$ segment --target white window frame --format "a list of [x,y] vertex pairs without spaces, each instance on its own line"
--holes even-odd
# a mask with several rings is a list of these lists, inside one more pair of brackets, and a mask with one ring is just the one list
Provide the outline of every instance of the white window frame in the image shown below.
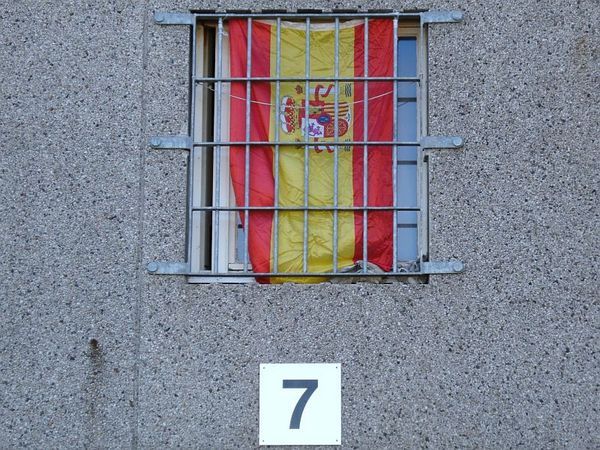
[[[236,239],[236,212],[220,212],[218,237],[220,237],[219,242],[211,242],[210,259],[211,268],[216,266],[216,272],[221,273],[239,271],[239,265],[235,261]],[[220,166],[218,170],[213,161],[212,170],[213,174],[212,181],[212,204],[224,206],[236,204],[229,169],[229,149],[222,146]],[[201,149],[192,152],[193,189],[190,194],[193,207],[201,206],[206,203],[207,182],[206,177],[207,152]],[[199,219],[200,212],[192,213],[191,256],[190,263],[192,272],[198,273],[205,270],[201,265],[202,255],[206,253],[207,244],[201,237],[206,235],[205,222]],[[205,31],[208,26],[198,23],[195,27],[196,48],[194,65],[196,76],[208,76],[204,71],[208,48]],[[194,102],[190,107],[195,110],[194,131],[193,135],[205,140],[207,133],[205,123],[206,105],[204,89],[194,89]],[[255,282],[253,277],[214,277],[190,276],[187,280],[191,283],[242,283]],[[222,77],[229,77],[229,34],[224,32],[222,43]],[[221,111],[224,118],[229,117],[230,104],[229,100],[230,83],[222,83],[222,92]],[[220,129],[222,141],[229,141],[229,121],[222,120]],[[211,226],[216,227],[214,218]],[[218,246],[218,252],[214,252],[216,246]],[[215,187],[219,182],[219,190]],[[218,260],[214,255],[218,253]],[[219,197],[217,203],[217,190]]]

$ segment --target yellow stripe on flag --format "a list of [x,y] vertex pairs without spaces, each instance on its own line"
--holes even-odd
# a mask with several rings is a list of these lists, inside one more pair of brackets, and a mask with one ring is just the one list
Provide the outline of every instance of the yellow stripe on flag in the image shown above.
[[[309,147],[309,206],[332,206],[334,202],[334,159],[333,147],[327,148],[327,142],[333,142],[335,87],[333,82],[310,82],[309,101],[311,101],[309,127],[313,136],[309,140],[318,139],[323,145]],[[271,114],[270,139],[275,140],[275,127],[279,127],[279,140],[292,142],[305,140],[303,128],[304,116],[305,82],[285,82],[280,85],[280,117],[275,117],[274,106]],[[332,211],[321,212],[309,211],[307,250],[308,250],[308,272],[331,272],[333,268],[333,235],[334,215]],[[279,162],[279,206],[304,206],[304,146],[291,145],[280,147]],[[302,272],[304,212],[280,211],[279,216],[278,243],[278,272]],[[282,22],[281,37],[281,57],[280,76],[285,77],[305,77],[305,33],[304,24]],[[310,77],[334,77],[334,68],[335,33],[333,24],[316,24],[311,28]],[[354,83],[341,81],[339,85],[338,100],[339,141],[353,141],[354,99]],[[338,212],[338,268],[352,266],[355,249],[354,212]],[[351,147],[339,146],[338,151],[338,206],[353,206],[353,159]],[[339,27],[339,76],[344,77],[354,77],[355,22],[347,22]],[[276,26],[271,27],[271,76],[276,77]],[[272,282],[294,281],[307,283],[321,281],[321,279],[306,277],[302,278],[273,279]],[[272,105],[277,102],[275,85],[272,89]],[[271,255],[274,251],[272,238]],[[273,256],[270,264],[273,270]]]

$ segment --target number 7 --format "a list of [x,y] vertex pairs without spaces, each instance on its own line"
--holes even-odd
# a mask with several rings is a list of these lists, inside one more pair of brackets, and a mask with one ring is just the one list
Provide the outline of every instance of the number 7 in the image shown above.
[[318,386],[318,380],[287,380],[283,379],[283,389],[306,389],[299,399],[293,411],[290,422],[290,429],[299,429],[302,415],[307,402]]

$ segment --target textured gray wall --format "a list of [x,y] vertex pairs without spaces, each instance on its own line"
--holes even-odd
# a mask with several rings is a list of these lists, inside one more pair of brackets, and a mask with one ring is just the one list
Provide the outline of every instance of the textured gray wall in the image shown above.
[[599,422],[598,187],[599,47],[600,4],[596,0],[368,2],[368,7],[462,9],[467,17],[461,25],[434,25],[430,35],[430,134],[459,134],[467,141],[464,151],[434,153],[431,166],[431,247],[433,259],[459,258],[468,264],[464,275],[432,277],[430,285],[373,285],[263,286],[186,285],[184,278],[147,276],[143,265],[154,259],[181,260],[184,251],[185,153],[152,151],[145,145],[150,135],[186,132],[189,28],[155,26],[151,11],[197,8],[366,7],[365,2],[147,1],[41,2],[17,0],[2,5],[0,107],[0,447],[155,447],[249,448],[258,443],[258,364],[262,362],[341,362],[343,366],[343,443],[348,448],[480,447],[493,448],[600,448]]

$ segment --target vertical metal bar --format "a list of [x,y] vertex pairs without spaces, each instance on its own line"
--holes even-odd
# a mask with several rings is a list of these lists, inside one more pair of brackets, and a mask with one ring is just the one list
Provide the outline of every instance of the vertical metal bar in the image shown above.
[[[336,16],[335,21],[334,57],[334,76],[336,79],[334,83],[335,87],[334,102],[334,140],[337,144],[339,140],[339,120],[338,116],[339,110],[339,80],[336,78],[339,78],[339,18]],[[333,211],[334,215],[333,219],[333,273],[337,273],[338,269],[338,213],[337,209]],[[334,191],[333,193],[334,207],[338,207],[338,186],[339,182],[338,163],[339,156],[338,145],[334,145]]]
[[[363,107],[363,139],[365,142],[369,140],[368,131],[368,123],[369,93],[368,85],[369,67],[369,19],[365,17],[364,32],[364,75],[365,79],[364,84]],[[368,204],[368,145],[363,146],[363,206],[366,208]],[[368,214],[366,209],[363,212],[363,272],[367,273],[368,253]]]
[[[219,145],[222,139],[221,135],[222,107],[222,83],[219,78],[222,78],[222,53],[223,25],[223,18],[219,16],[217,30],[217,40],[216,59],[215,63],[216,67],[216,88],[215,111],[215,145],[214,149],[216,162],[215,163],[215,204],[217,208],[220,207],[220,191],[222,181],[220,176],[221,156],[221,146]],[[214,227],[213,257],[212,272],[215,273],[219,272],[219,214],[218,210],[213,210],[214,215],[213,219]]]
[[[188,158],[187,164],[188,170],[187,195],[186,255],[186,262],[191,266],[196,267],[196,261],[192,262],[193,252],[193,215],[194,217],[193,206],[194,196],[199,194],[193,191],[194,181],[194,172],[196,148],[192,145]],[[197,74],[197,63],[196,59],[197,45],[197,21],[194,20],[192,27],[192,43],[190,93],[190,98],[192,101],[192,106],[190,113],[188,132],[193,142],[195,141],[196,115],[197,100],[196,97],[196,84],[194,80]]]
[[[248,243],[249,239],[249,211],[250,201],[249,197],[250,187],[250,145],[246,143],[245,150],[244,201],[244,225],[245,229],[244,236],[244,255],[243,268],[244,272],[248,272],[248,263],[249,257],[248,253],[249,247]],[[246,80],[246,105],[245,138],[248,143],[250,141],[251,99],[251,81]],[[251,78],[252,56],[252,18],[247,18],[247,59],[246,76]]]
[[[278,272],[279,231],[279,169],[280,147],[277,143],[275,146],[274,169],[275,170],[274,203],[275,208],[274,215],[274,234],[273,265],[272,272]],[[280,87],[281,53],[281,18],[278,17],[276,21],[276,75],[275,112],[276,121],[279,121],[280,111]],[[279,143],[280,135],[280,127],[277,122],[275,129],[275,141]]]
[[[392,272],[396,273],[398,268],[398,249],[397,240],[398,214],[395,209],[393,212],[393,251]],[[394,16],[393,23],[393,47],[394,51],[393,58],[393,67],[394,77],[398,77],[398,18]],[[393,183],[393,207],[396,208],[398,204],[397,181],[398,148],[395,144],[393,147],[393,165],[392,169]],[[398,141],[398,119],[397,114],[398,82],[394,80],[393,85],[393,140]]]
[[[423,153],[419,151],[417,155],[417,208],[419,209],[417,213],[417,253],[416,257],[419,264],[423,263],[423,257],[427,252],[427,238],[426,234],[428,229],[427,192],[427,171]],[[425,66],[427,60],[426,55],[426,46],[424,25],[422,20],[420,20],[419,27],[419,35],[416,43],[417,47],[416,73],[420,80],[417,86],[417,141],[427,134],[427,103],[426,94],[427,76]]]
[[[303,234],[303,272],[306,273],[308,269],[308,217],[309,181],[309,146],[305,144],[304,151],[304,211]],[[305,118],[304,127],[305,142],[309,141],[308,121],[309,119],[309,104],[310,84],[309,80],[310,74],[310,17],[306,17],[305,44],[305,106]]]

